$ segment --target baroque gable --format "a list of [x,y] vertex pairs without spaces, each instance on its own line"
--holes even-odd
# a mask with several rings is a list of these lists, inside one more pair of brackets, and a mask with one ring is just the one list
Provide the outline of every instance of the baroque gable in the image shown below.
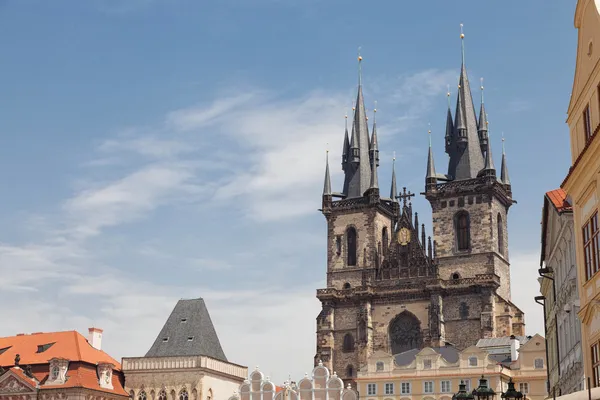
[[0,395],[22,394],[26,394],[35,393],[37,389],[32,385],[27,382],[25,382],[19,377],[11,371],[9,371],[0,378]]

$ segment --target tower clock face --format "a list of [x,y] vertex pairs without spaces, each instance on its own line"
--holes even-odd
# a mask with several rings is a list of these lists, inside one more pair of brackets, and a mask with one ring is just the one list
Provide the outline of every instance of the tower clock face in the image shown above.
[[400,245],[407,245],[410,241],[411,237],[411,233],[407,228],[403,227],[404,228],[401,228],[398,234],[398,241]]

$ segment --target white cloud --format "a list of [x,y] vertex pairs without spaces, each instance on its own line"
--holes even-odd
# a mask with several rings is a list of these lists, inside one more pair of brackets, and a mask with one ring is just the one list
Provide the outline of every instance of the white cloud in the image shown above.
[[539,276],[537,272],[539,265],[539,253],[535,251],[519,253],[511,255],[511,290],[512,302],[520,308],[525,314],[526,331],[527,335],[534,335],[536,332],[545,337],[543,315],[543,307],[534,301],[534,297],[540,295],[539,286],[537,280]]

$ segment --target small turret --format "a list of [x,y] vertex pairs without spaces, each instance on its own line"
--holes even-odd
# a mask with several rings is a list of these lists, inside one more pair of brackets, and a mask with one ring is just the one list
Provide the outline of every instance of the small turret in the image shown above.
[[423,254],[426,255],[426,239],[425,226],[423,223],[421,226],[421,241],[423,250]]
[[371,165],[379,166],[379,156],[378,143],[376,127],[376,113],[377,111],[375,107],[374,112],[374,118],[372,132],[369,149],[369,153]]
[[429,236],[428,239],[428,256],[430,260],[433,259],[433,255],[432,244],[431,236]]
[[496,177],[496,172],[495,167],[493,161],[493,157],[492,155],[491,144],[489,140],[487,142],[485,156],[485,163],[484,167],[477,176]]
[[348,157],[350,153],[350,147],[348,130],[347,115],[345,115],[345,130],[343,147],[342,156],[342,170],[345,172],[347,168],[348,158]]
[[326,151],[326,165],[324,183],[322,199],[322,210],[324,214],[330,212],[332,201],[332,197],[331,184],[329,167],[328,158],[328,151]]
[[449,85],[448,88],[447,95],[448,103],[447,118],[446,122],[445,143],[445,151],[447,154],[451,154],[454,143],[454,127],[451,110],[450,103],[450,96]]
[[511,185],[508,170],[505,152],[504,140],[505,140],[503,136],[502,138],[502,152],[501,173],[501,182],[509,188],[510,188]]
[[437,183],[436,173],[435,168],[433,155],[431,141],[431,130],[428,131],[429,139],[429,146],[427,163],[426,184],[426,191],[431,191],[436,189]]
[[394,153],[393,159],[392,170],[392,177],[391,182],[390,197],[393,201],[397,201],[397,198],[398,194],[396,181],[395,166],[395,162],[396,158]]
[[418,214],[419,213],[415,212],[414,224],[415,232],[415,233],[418,238],[419,230],[419,225]]

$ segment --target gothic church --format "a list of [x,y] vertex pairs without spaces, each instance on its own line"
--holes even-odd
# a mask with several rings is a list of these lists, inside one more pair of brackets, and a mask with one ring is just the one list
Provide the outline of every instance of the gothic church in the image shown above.
[[316,291],[323,308],[317,319],[317,349],[315,358],[350,384],[371,353],[382,350],[394,355],[414,348],[454,346],[461,350],[475,344],[479,339],[524,334],[524,314],[511,302],[507,226],[507,214],[513,200],[504,150],[500,172],[494,166],[482,91],[479,119],[476,115],[463,54],[454,117],[448,104],[444,149],[450,158],[446,174],[436,172],[430,143],[423,194],[432,206],[433,236],[426,237],[424,225],[420,225],[409,198],[414,194],[397,190],[394,166],[389,197],[381,196],[378,178],[379,155],[376,122],[369,131],[360,77],[350,136],[346,125],[343,145],[342,166],[345,178],[341,192],[332,192],[329,169],[327,162],[321,210],[327,221],[327,287]]

